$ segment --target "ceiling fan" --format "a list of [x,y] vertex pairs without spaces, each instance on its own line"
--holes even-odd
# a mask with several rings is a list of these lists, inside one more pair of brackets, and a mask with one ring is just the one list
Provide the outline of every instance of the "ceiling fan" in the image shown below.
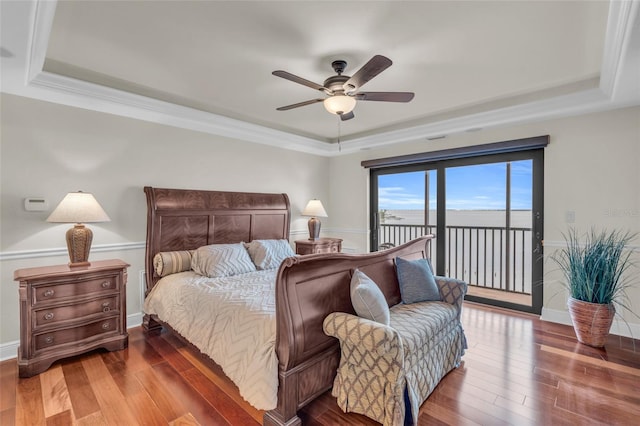
[[329,113],[339,115],[342,121],[354,118],[353,110],[357,100],[365,101],[408,102],[413,99],[415,93],[409,92],[357,92],[363,85],[392,65],[392,61],[388,58],[377,54],[352,76],[342,75],[348,63],[343,60],[332,61],[332,66],[337,75],[327,78],[322,85],[318,84],[282,70],[273,71],[273,75],[292,81],[325,93],[330,97],[309,100],[277,108],[278,111],[285,111],[295,108],[322,102]]

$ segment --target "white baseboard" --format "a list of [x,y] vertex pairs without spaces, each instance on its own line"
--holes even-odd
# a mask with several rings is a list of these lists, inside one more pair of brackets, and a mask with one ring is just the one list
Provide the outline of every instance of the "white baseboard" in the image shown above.
[[143,314],[142,312],[137,312],[139,313],[129,314],[127,317],[127,329],[128,329],[139,326],[142,324]]
[[[614,320],[610,332],[610,334],[638,339],[640,339],[640,324],[625,322],[617,316]],[[568,325],[572,325],[571,319],[568,311],[550,309],[542,307],[542,310],[540,320]]]
[[0,361],[4,361],[10,359],[17,358],[17,353],[19,346],[19,340],[5,343],[0,345]]
[[[0,361],[4,361],[10,359],[17,358],[17,352],[20,344],[19,340],[15,341],[0,344]],[[139,312],[127,316],[127,329],[139,326],[142,324],[143,313]]]

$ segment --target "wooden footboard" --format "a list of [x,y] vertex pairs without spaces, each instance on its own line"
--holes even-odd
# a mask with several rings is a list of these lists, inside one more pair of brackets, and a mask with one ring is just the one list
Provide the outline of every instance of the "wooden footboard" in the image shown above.
[[287,259],[280,267],[276,284],[276,308],[277,326],[276,349],[279,362],[278,408],[265,413],[264,425],[290,425],[301,424],[296,411],[332,386],[339,360],[339,347],[336,339],[326,336],[322,329],[322,321],[331,312],[354,312],[350,299],[350,281],[353,269],[359,268],[380,286],[390,306],[401,302],[393,260],[398,256],[409,259],[426,258],[432,236],[425,236],[398,247],[380,252],[360,255],[338,254],[325,254],[304,256]]

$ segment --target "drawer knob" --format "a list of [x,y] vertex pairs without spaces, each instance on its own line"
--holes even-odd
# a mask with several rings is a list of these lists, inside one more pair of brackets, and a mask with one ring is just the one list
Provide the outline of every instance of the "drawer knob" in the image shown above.
[[55,292],[54,291],[53,289],[48,289],[44,291],[43,296],[45,297],[49,297],[53,296]]
[[103,281],[101,285],[103,289],[104,287],[105,289],[110,287],[110,282],[108,281],[104,281],[104,283]]
[[110,328],[110,324],[107,322],[106,322],[102,324],[102,329],[106,330]]
[[110,310],[110,303],[108,302],[103,302],[102,304],[103,312],[109,312]]
[[53,343],[54,339],[53,336],[46,336],[44,340],[46,344],[50,344]]
[[53,312],[49,312],[45,314],[44,317],[45,320],[52,320],[54,318],[54,314]]

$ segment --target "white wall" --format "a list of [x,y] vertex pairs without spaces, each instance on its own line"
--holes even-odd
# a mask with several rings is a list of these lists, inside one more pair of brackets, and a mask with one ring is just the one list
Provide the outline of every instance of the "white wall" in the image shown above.
[[[323,235],[344,238],[343,246],[347,251],[366,252],[368,247],[368,172],[359,164],[363,160],[550,134],[551,142],[545,153],[545,235],[546,255],[562,244],[561,233],[566,230],[565,211],[575,211],[577,229],[587,229],[593,225],[640,231],[640,107],[452,136],[441,140],[410,143],[331,158],[320,157],[94,112],[3,94],[0,98],[1,115],[0,144],[0,357],[15,356],[15,344],[19,337],[17,283],[13,281],[13,271],[18,268],[67,263],[64,237],[68,225],[45,223],[46,217],[67,192],[78,190],[93,192],[111,218],[112,222],[89,225],[95,231],[91,259],[120,258],[130,263],[127,302],[132,321],[139,320],[141,301],[140,273],[144,268],[144,244],[146,228],[146,207],[143,186],[289,193],[292,207],[291,240],[305,238],[307,219],[299,216],[309,198],[320,198],[329,214],[323,221]],[[557,282],[560,278],[550,262],[545,262],[544,317],[566,322],[565,299]],[[26,212],[22,206],[24,197],[43,196],[49,200],[50,210],[42,213]],[[633,309],[640,314],[640,281],[635,277],[637,287],[629,293]],[[636,338],[640,337],[640,319],[625,314]],[[639,261],[638,239],[635,257]],[[3,352],[3,348],[11,348],[12,353]]]
[[[368,246],[368,220],[369,172],[361,167],[361,161],[380,158],[544,135],[550,135],[550,143],[545,152],[545,272],[543,317],[567,323],[566,298],[559,281],[562,277],[547,256],[564,244],[562,234],[571,225],[565,222],[565,212],[575,211],[575,221],[572,225],[578,230],[587,231],[593,226],[600,228],[629,230],[640,233],[640,108],[636,107],[601,113],[450,136],[439,140],[408,143],[379,149],[373,149],[331,159],[331,187],[332,223],[345,229],[334,232],[357,251],[366,251]],[[630,305],[636,314],[640,315],[640,267],[633,278],[636,287],[628,292]],[[624,318],[632,327],[634,337],[640,338],[640,318],[623,311]],[[634,242],[634,257],[640,266],[640,235]],[[618,324],[613,331],[629,335],[626,324]]]
[[[205,134],[3,94],[0,98],[1,114],[0,176],[1,180],[0,233],[0,357],[5,356],[1,345],[14,344],[19,338],[18,282],[13,281],[13,271],[18,268],[68,263],[64,233],[71,225],[46,223],[45,219],[67,192],[81,190],[93,193],[111,218],[111,222],[90,224],[94,234],[90,260],[118,258],[130,263],[127,296],[128,313],[131,321],[139,320],[141,309],[140,273],[144,268],[144,245],[146,234],[146,203],[143,186],[261,192],[286,192],[290,198],[292,213],[291,240],[303,238],[308,234],[307,219],[299,215],[310,198],[321,198],[327,210],[331,211],[327,175],[330,159],[238,140],[218,138]],[[26,212],[23,207],[24,198],[33,196],[45,197],[51,206],[47,212]],[[322,221],[325,227],[332,225],[330,217]]]

